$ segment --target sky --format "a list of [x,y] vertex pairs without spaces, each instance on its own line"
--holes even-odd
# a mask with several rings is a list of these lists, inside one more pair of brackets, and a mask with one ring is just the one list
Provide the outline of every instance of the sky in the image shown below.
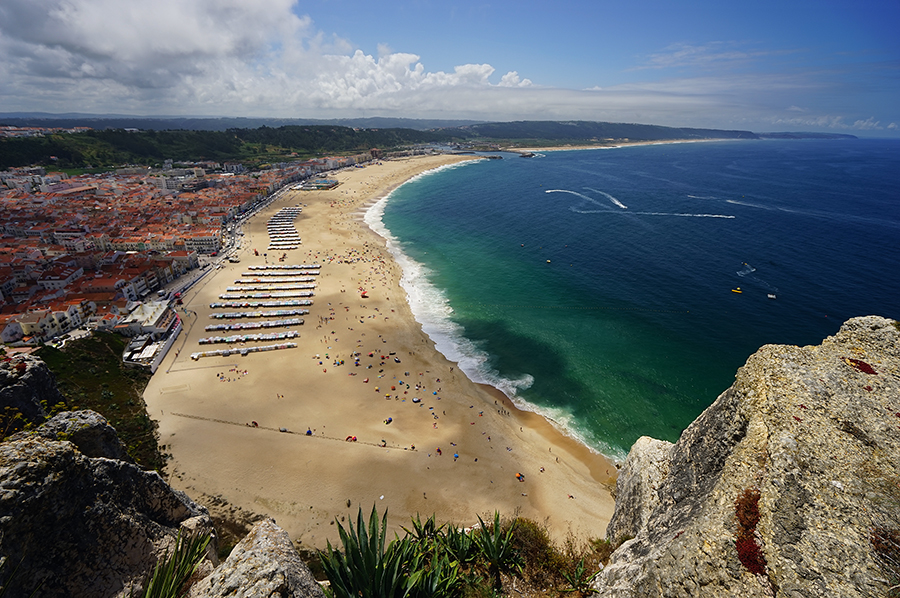
[[900,137],[900,0],[794,1],[593,0],[515,1],[393,0],[389,2],[339,0],[1,0],[0,5],[0,112],[90,113],[147,116],[329,118],[392,117],[494,121],[533,120],[590,120],[757,131],[828,131],[878,137]]

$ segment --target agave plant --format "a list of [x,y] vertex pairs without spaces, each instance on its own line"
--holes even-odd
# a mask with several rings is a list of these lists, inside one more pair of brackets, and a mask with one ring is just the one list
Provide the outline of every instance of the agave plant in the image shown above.
[[562,575],[570,587],[562,591],[567,592],[576,592],[581,596],[586,596],[591,593],[592,589],[591,585],[601,572],[601,570],[589,575],[588,570],[585,566],[585,560],[583,556],[572,572],[563,570]]
[[463,530],[449,526],[443,538],[443,548],[453,559],[462,565],[467,565],[472,563],[477,556],[477,546],[472,539],[472,535]]
[[480,552],[481,556],[487,563],[489,573],[493,580],[493,585],[496,590],[500,590],[502,584],[500,574],[509,570],[520,571],[521,567],[519,556],[513,545],[513,534],[517,524],[515,520],[511,522],[507,529],[503,530],[501,526],[499,512],[495,511],[493,525],[488,527],[480,517],[478,517],[481,529],[473,535],[473,539]]
[[144,588],[142,598],[178,598],[184,594],[183,590],[186,583],[194,573],[202,560],[210,540],[210,534],[194,534],[187,536],[183,536],[180,529],[175,546],[172,552],[158,562]]
[[418,512],[411,521],[413,529],[411,530],[405,527],[401,527],[414,541],[430,545],[436,542],[445,526],[446,525],[437,525],[435,519],[435,515],[433,515],[423,523],[420,519]]
[[410,583],[411,589],[410,598],[449,598],[456,595],[456,591],[461,581],[461,575],[459,563],[451,560],[445,555],[432,558],[430,565],[414,570],[410,576]]
[[419,559],[411,542],[405,539],[393,542],[385,550],[387,511],[383,515],[380,527],[376,509],[374,505],[367,526],[359,508],[356,528],[351,521],[347,532],[339,522],[338,528],[344,552],[336,551],[328,541],[326,553],[320,552],[319,556],[336,598],[357,598],[361,596],[376,598],[407,597],[410,592],[408,572],[417,568]]

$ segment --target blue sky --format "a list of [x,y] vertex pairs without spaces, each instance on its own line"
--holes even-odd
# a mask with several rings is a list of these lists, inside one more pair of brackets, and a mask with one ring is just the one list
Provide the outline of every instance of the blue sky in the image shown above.
[[488,120],[580,119],[767,131],[799,130],[845,132],[878,137],[900,137],[900,3],[896,0],[841,2],[643,2],[571,1],[465,2],[406,0],[384,3],[341,0],[2,0],[0,10],[0,112],[25,111],[110,113],[141,115],[331,117],[384,116]]

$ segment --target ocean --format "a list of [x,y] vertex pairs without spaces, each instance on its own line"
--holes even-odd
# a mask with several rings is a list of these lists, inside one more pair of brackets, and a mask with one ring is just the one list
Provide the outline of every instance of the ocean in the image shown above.
[[533,159],[505,153],[502,160],[481,160],[431,171],[401,186],[367,212],[366,220],[382,235],[404,271],[403,282],[415,315],[440,350],[475,381],[498,386],[521,407],[544,414],[566,433],[612,458],[621,459],[642,434],[672,441],[734,381],[735,372],[762,344],[818,344],[849,317],[874,314],[900,319],[900,140],[765,140],[688,143],[539,153]]

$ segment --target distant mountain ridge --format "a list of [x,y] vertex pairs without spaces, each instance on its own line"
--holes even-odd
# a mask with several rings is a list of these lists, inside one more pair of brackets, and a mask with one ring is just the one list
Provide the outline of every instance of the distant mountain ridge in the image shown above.
[[[523,121],[499,123],[472,123],[378,118],[336,121],[331,124],[283,124],[302,122],[298,119],[212,119],[54,118],[41,114],[39,118],[5,119],[0,113],[0,125],[43,128],[43,135],[24,134],[0,137],[0,169],[38,164],[60,168],[105,168],[122,164],[158,165],[168,158],[186,163],[201,160],[240,161],[252,169],[268,164],[333,154],[367,153],[373,148],[389,151],[426,145],[498,148],[613,145],[624,142],[733,139],[738,140],[820,138],[850,138],[854,136],[813,133],[754,133],[749,131],[667,127],[656,125],[583,121]],[[86,131],[74,133],[65,132],[75,127],[88,127]],[[407,126],[390,127],[399,122]]]
[[59,114],[36,112],[16,112],[12,113],[0,113],[0,124],[27,127],[60,127],[67,128],[83,126],[99,129],[121,129],[134,128],[144,130],[188,130],[225,131],[229,129],[252,129],[266,127],[334,125],[351,128],[382,129],[387,128],[402,128],[422,131],[467,126],[484,122],[468,120],[422,119],[375,117],[336,119],[225,117],[138,117],[123,115],[106,115],[73,113]]
[[[474,124],[458,127],[452,130],[459,137],[479,137],[492,139],[539,140],[565,140],[599,142],[611,140],[622,140],[643,141],[689,139],[759,139],[758,135],[749,131],[690,128],[678,128],[655,125],[585,121],[515,121],[516,122]],[[442,132],[452,132],[444,128]]]
[[496,139],[572,140],[595,141],[610,139],[646,141],[653,140],[695,139],[797,139],[809,138],[824,139],[857,138],[853,135],[832,133],[785,132],[755,133],[750,131],[676,127],[631,123],[615,123],[595,121],[528,121],[492,122],[446,119],[422,119],[375,117],[330,119],[231,117],[184,117],[162,116],[137,117],[129,115],[68,113],[58,114],[39,112],[0,113],[0,124],[27,127],[58,127],[67,128],[83,126],[99,129],[116,129],[222,131],[233,129],[253,129],[262,127],[309,126],[332,125],[351,128],[378,129],[408,129],[420,131],[439,131],[454,137]]

